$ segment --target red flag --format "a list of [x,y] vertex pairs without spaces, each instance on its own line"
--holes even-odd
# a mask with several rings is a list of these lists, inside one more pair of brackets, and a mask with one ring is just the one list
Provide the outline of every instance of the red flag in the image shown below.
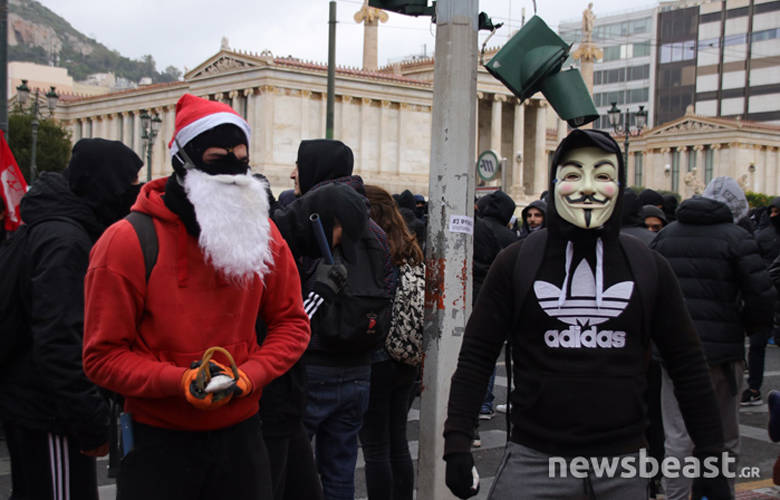
[[27,190],[27,184],[21,172],[1,129],[0,132],[0,196],[2,196],[6,209],[6,215],[4,221],[5,231],[15,231],[21,223],[20,210],[19,204],[23,196]]

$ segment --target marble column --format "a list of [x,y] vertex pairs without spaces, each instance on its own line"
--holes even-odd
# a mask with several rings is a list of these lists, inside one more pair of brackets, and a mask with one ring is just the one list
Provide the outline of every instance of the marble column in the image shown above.
[[[358,144],[359,149],[358,154],[359,160],[359,168],[361,172],[376,171],[375,165],[369,165],[368,154],[368,150],[371,144],[371,138],[368,137],[367,128],[365,125],[368,121],[367,115],[373,100],[369,98],[364,97],[359,99],[359,121]],[[343,96],[343,107],[350,103],[353,99],[349,96]],[[342,119],[341,138],[346,139],[344,120]]]
[[525,107],[519,99],[516,99],[514,109],[513,144],[513,152],[512,156],[509,160],[512,167],[511,194],[514,199],[518,200],[525,194],[523,184],[523,165],[525,160],[524,155],[524,133]]
[[310,90],[300,90],[299,109],[300,133],[301,139],[308,139],[312,135],[310,134],[309,111],[308,106],[310,102],[312,93]]
[[386,157],[386,142],[392,135],[394,131],[389,130],[389,121],[392,113],[394,113],[393,102],[383,99],[380,103],[380,110],[378,131],[376,140],[378,149],[377,156],[377,166],[376,170],[381,173],[389,173],[393,170],[392,166]]
[[704,146],[700,144],[693,146],[696,157],[696,178],[697,182],[701,185],[705,185],[704,181],[705,161],[705,157]]
[[727,169],[727,166],[721,166],[722,157],[723,157],[721,144],[713,144],[711,147],[713,151],[713,161],[712,178],[722,175],[729,175],[727,174],[720,173],[725,169]]
[[259,113],[257,124],[260,131],[259,135],[261,148],[261,154],[258,156],[266,168],[273,163],[273,126],[274,104],[274,97],[275,87],[271,86],[263,86],[260,90],[261,93],[258,95],[257,110]]
[[658,162],[660,166],[660,181],[658,185],[663,189],[667,190],[671,190],[671,178],[672,180],[671,160],[670,155],[671,149],[667,147],[662,147],[658,153]]
[[568,125],[565,120],[557,119],[557,143],[559,144],[567,136],[568,132]]
[[228,97],[230,101],[230,105],[233,109],[235,111],[241,115],[242,111],[240,108],[240,95],[238,90],[232,90],[228,93]]
[[396,162],[392,169],[388,169],[388,172],[396,175],[400,175],[400,169],[403,162],[404,144],[403,140],[405,136],[404,131],[406,116],[411,105],[403,102],[399,104],[398,112],[397,131],[397,147]]
[[141,119],[142,111],[139,110],[134,112],[134,134],[133,149],[145,162],[145,158],[143,158],[144,152],[142,137],[143,132],[142,129]]
[[780,192],[776,190],[778,175],[776,162],[777,152],[777,148],[771,147],[766,147],[766,160],[765,167],[767,170],[767,182],[764,188],[764,193],[772,195]]
[[502,141],[502,103],[506,101],[506,96],[501,94],[494,94],[492,102],[491,117],[490,150],[491,149],[498,153],[499,159],[502,157],[501,147]]
[[533,191],[531,194],[534,198],[538,198],[543,191],[547,190],[548,170],[546,150],[546,102],[540,100],[537,104],[536,112],[535,135],[534,162],[533,168],[534,172],[533,177]]

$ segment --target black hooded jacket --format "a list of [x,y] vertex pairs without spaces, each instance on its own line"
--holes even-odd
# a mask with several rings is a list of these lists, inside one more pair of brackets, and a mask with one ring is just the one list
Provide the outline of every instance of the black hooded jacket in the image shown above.
[[[554,201],[548,204],[546,229],[508,247],[494,261],[467,325],[456,369],[452,379],[447,418],[444,428],[445,455],[470,451],[472,428],[496,359],[506,339],[511,339],[515,389],[512,393],[512,441],[554,456],[608,456],[633,452],[645,445],[646,409],[644,403],[651,339],[658,346],[677,388],[682,412],[698,452],[711,454],[722,449],[722,429],[703,353],[672,270],[660,255],[647,249],[647,265],[655,267],[657,279],[654,295],[635,281],[619,237],[622,195],[619,190],[611,216],[601,228],[583,229],[564,221],[557,212]],[[551,199],[555,201],[555,174],[562,156],[571,149],[594,146],[616,155],[619,186],[625,186],[625,169],[618,145],[605,133],[593,130],[574,130],[563,140],[553,158],[550,176]],[[541,237],[547,243],[538,268],[531,269],[519,258],[524,245]],[[516,273],[532,273],[533,286],[527,290],[516,290]]]
[[540,199],[532,202],[521,211],[522,227],[520,235],[519,234],[520,239],[527,237],[532,232],[526,220],[528,212],[531,208],[535,208],[542,212],[544,218],[540,229],[546,227],[546,218],[547,206],[546,202]]
[[97,388],[83,373],[81,356],[84,307],[83,280],[87,270],[89,253],[93,243],[105,228],[85,199],[77,196],[70,190],[66,179],[59,173],[43,172],[21,201],[21,215],[26,224],[35,224],[28,232],[27,251],[28,258],[22,276],[23,296],[29,307],[31,322],[19,353],[5,369],[0,391],[0,413],[4,419],[29,428],[67,434],[76,440],[81,449],[92,449],[106,442],[109,417],[107,405]]
[[621,233],[628,234],[637,238],[649,245],[655,237],[656,234],[646,228],[641,217],[641,202],[637,194],[629,188],[624,190],[623,198],[622,223]]
[[770,328],[775,298],[775,292],[755,241],[747,231],[733,223],[732,213],[724,203],[704,197],[697,197],[683,201],[677,212],[678,220],[660,231],[651,246],[667,258],[677,277],[708,361],[712,365],[725,362],[743,360],[745,355],[744,344],[745,335]]
[[[767,266],[771,265],[774,260],[780,255],[780,215],[773,218],[767,217],[769,223],[767,224],[756,233],[756,240],[759,247],[759,251]],[[771,201],[770,206],[780,209],[780,197],[776,197]]]
[[339,141],[330,139],[302,140],[299,146],[297,159],[298,177],[299,187],[303,195],[320,182],[352,175],[354,159],[351,149]]
[[507,226],[515,209],[515,203],[510,196],[502,191],[496,191],[479,199],[477,204],[478,208],[474,231],[473,246],[473,300],[476,301],[479,291],[491,265],[500,251],[517,240],[516,234]]

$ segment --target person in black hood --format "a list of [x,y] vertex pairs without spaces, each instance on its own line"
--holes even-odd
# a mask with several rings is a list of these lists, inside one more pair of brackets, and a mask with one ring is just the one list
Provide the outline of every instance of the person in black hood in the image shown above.
[[644,225],[641,215],[641,207],[639,198],[631,188],[625,188],[623,195],[622,223],[621,234],[628,234],[637,238],[648,245],[654,239],[655,234],[647,229]]
[[[359,324],[365,321],[365,316],[357,317],[350,315],[337,319],[326,313],[319,313],[312,323],[311,341],[303,358],[307,383],[304,423],[309,438],[316,436],[316,457],[325,499],[350,498],[354,497],[354,476],[358,447],[357,441],[364,414],[368,406],[373,349],[348,351],[328,340],[336,333],[330,329],[344,328],[344,320]],[[355,220],[367,217],[369,206],[361,178],[353,174],[353,155],[351,149],[340,141],[325,139],[303,140],[299,146],[296,165],[291,174],[299,200],[273,215],[274,220],[282,220],[301,203],[310,198],[322,195],[321,190],[333,184],[349,186],[363,203],[362,210],[356,206],[349,212],[354,215],[342,215],[337,218],[342,226],[354,224]],[[369,217],[358,238],[350,242],[346,231],[342,231],[343,263],[347,270],[346,291],[369,288],[383,304],[391,306],[396,284],[396,276],[390,256],[390,249],[385,232]],[[296,256],[304,291],[318,274],[323,259],[313,259],[310,254],[302,253]],[[346,294],[342,293],[336,298],[332,310],[344,303]],[[291,248],[307,246],[293,241]]]
[[768,216],[769,224],[767,224],[756,233],[756,238],[762,258],[763,258],[768,267],[780,254],[780,197],[774,197],[771,201],[768,207]]
[[665,215],[668,222],[672,222],[676,220],[676,213],[679,203],[677,196],[673,194],[664,194],[663,197],[663,203],[661,208]]
[[520,239],[524,238],[533,232],[546,227],[546,214],[547,206],[546,202],[540,199],[532,202],[521,211],[522,227],[519,236]]
[[664,202],[664,198],[661,194],[654,190],[648,188],[639,193],[639,199],[641,206],[647,205],[651,205],[656,206],[659,208],[663,208]]
[[[732,454],[739,455],[739,404],[745,359],[744,334],[751,335],[751,348],[754,340],[753,335],[768,331],[771,325],[775,291],[753,237],[734,222],[747,215],[748,205],[745,196],[735,180],[728,177],[717,177],[710,182],[702,196],[685,200],[677,210],[678,219],[659,233],[651,246],[668,259],[679,281],[709,366],[709,373],[718,401],[719,412],[723,423],[725,448]],[[662,391],[663,420],[666,437],[666,455],[681,458],[689,455],[693,446],[677,406],[678,401],[682,404],[682,396],[674,390],[678,385],[669,378],[669,367],[665,366]],[[685,478],[667,478],[663,489],[670,500],[687,499],[690,492],[690,481]],[[760,360],[763,371],[763,352]],[[751,366],[755,358],[751,355]]]
[[[619,235],[625,170],[618,144],[607,134],[596,130],[573,130],[556,149],[551,165],[547,226],[501,252],[492,265],[466,327],[457,366],[451,382],[447,418],[444,424],[446,483],[455,495],[463,499],[475,494],[470,435],[492,368],[506,339],[512,344],[512,374],[517,386],[510,395],[513,427],[506,452],[490,496],[494,499],[516,498],[519,490],[525,498],[647,498],[647,481],[626,470],[596,475],[591,468],[574,478],[567,470],[550,473],[551,459],[558,456],[564,468],[573,457],[583,457],[586,462],[596,457],[632,457],[634,464],[643,459],[639,449],[645,447],[646,412],[642,400],[646,387],[650,342],[654,340],[678,388],[681,408],[696,445],[695,456],[716,463],[722,459],[722,429],[703,353],[675,278],[667,262],[636,239]],[[697,478],[694,497],[724,498],[729,494],[724,476]]]
[[58,489],[73,498],[98,500],[95,457],[108,453],[109,412],[107,404],[97,387],[88,380],[82,369],[82,346],[84,307],[84,281],[91,247],[107,226],[127,215],[138,189],[135,184],[142,162],[134,152],[119,142],[100,139],[82,139],[74,146],[70,164],[63,173],[43,172],[21,200],[21,217],[28,227],[18,236],[25,238],[26,263],[19,282],[28,315],[26,331],[20,335],[23,339],[6,367],[0,389],[0,409],[11,459],[14,498],[51,498],[52,491]]
[[422,250],[425,248],[425,229],[426,225],[424,220],[418,216],[417,202],[415,196],[407,189],[402,192],[395,200],[401,214],[410,232],[415,235],[417,241]]

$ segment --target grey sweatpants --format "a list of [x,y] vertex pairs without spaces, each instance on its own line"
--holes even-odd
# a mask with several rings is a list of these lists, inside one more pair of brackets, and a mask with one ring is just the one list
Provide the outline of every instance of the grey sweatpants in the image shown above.
[[[711,366],[709,370],[724,431],[724,445],[730,456],[739,457],[739,400],[743,378],[744,361],[728,363],[728,368],[731,373],[727,374],[722,365]],[[673,381],[664,367],[662,374],[661,407],[665,439],[665,456],[675,457],[682,462],[693,454],[694,445],[686,429],[674,391]],[[693,480],[682,477],[676,478],[661,478],[667,500],[687,500],[690,494]],[[735,478],[729,480],[731,488],[731,497],[735,497]]]
[[550,460],[552,456],[513,442],[509,442],[491,490],[488,496],[489,500],[602,500],[640,500],[648,498],[648,480],[640,477],[629,478],[598,476],[592,470],[588,472],[587,479],[572,477],[571,473],[562,478],[558,472],[551,478]]

